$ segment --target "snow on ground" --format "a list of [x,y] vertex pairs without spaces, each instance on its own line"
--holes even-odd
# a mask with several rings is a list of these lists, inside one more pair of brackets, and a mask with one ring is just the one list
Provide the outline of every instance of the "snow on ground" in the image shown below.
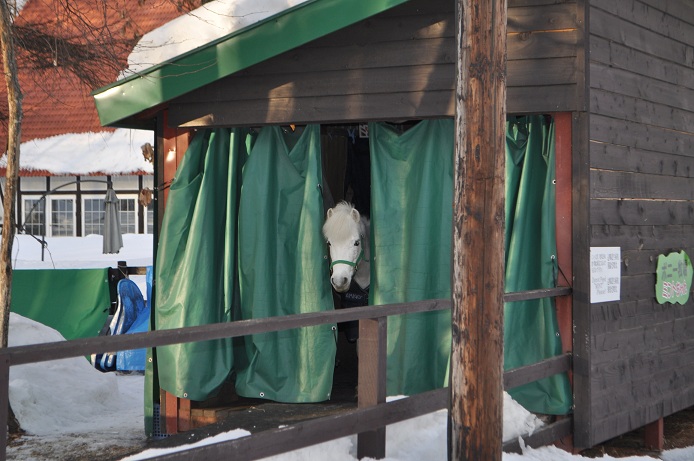
[[[30,364],[10,368],[10,400],[14,411],[27,435],[22,438],[22,444],[8,449],[8,459],[28,461],[69,459],[76,453],[96,452],[117,445],[144,447],[146,440],[144,432],[144,377],[140,375],[122,375],[100,373],[84,358],[78,357],[49,363]],[[124,245],[119,254],[102,255],[102,237],[97,235],[80,238],[46,238],[43,262],[41,255],[41,244],[29,235],[18,235],[14,241],[12,262],[15,269],[59,269],[116,267],[118,261],[125,261],[132,266],[152,265],[152,235],[127,235],[123,236]],[[10,323],[9,346],[15,346],[65,340],[56,330],[12,313]],[[136,282],[146,295],[144,275]]]
[[[10,397],[13,408],[28,435],[8,449],[8,459],[26,460],[87,459],[76,455],[114,449],[115,445],[145,450],[124,460],[145,459],[174,451],[246,436],[248,432],[240,429],[217,435],[197,443],[172,449],[145,449],[143,377],[135,375],[104,374],[94,369],[84,358],[79,357],[49,364],[32,364],[12,367],[10,377]],[[101,236],[49,239],[45,260],[41,262],[41,246],[28,236],[21,235],[15,241],[13,262],[16,268],[74,268],[115,267],[117,261],[124,260],[134,266],[151,264],[152,236],[124,235],[124,248],[119,255],[101,255]],[[387,461],[446,461],[447,411],[438,412],[389,426],[387,430]],[[356,461],[356,437],[352,436],[269,458],[274,461],[324,461],[328,452],[332,461]],[[43,325],[13,314],[10,327],[10,346],[63,340],[59,333]],[[507,440],[535,430],[541,423],[506,395],[504,401],[504,436]],[[503,454],[503,461],[572,461],[586,458],[568,453],[554,447],[544,447],[537,449],[526,448],[523,455]],[[694,448],[665,451],[660,458],[667,461],[694,460]],[[654,459],[647,457],[628,457],[621,460],[633,461]],[[600,459],[612,460],[616,458],[606,456]]]
[[45,238],[46,245],[42,262],[42,245],[32,236],[26,234],[16,235],[13,246],[12,257],[13,269],[55,269],[116,267],[119,261],[126,261],[129,266],[146,266],[152,264],[152,235],[128,234],[123,235],[123,247],[118,254],[102,254],[103,237],[99,235],[90,235],[86,237],[76,238],[65,237]]

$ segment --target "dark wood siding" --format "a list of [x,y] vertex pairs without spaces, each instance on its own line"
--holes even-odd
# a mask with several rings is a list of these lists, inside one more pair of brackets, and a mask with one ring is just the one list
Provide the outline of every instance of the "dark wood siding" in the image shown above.
[[[683,250],[694,256],[694,53],[694,8],[689,0],[592,0],[590,4],[590,95],[590,217],[592,246],[619,246],[622,252],[621,302],[590,305],[590,359],[589,378],[590,408],[576,408],[577,418],[591,425],[576,441],[577,446],[589,446],[636,428],[694,404],[694,315],[692,299],[686,305],[658,304],[655,298],[655,271],[658,255]],[[584,411],[591,417],[577,416]]]
[[[176,99],[170,104],[169,119],[172,126],[232,126],[319,122],[339,122],[423,118],[453,116],[454,106],[453,96],[456,48],[455,39],[454,2],[447,0],[414,0],[406,4],[322,38]],[[508,16],[508,111],[515,113],[535,113],[576,110],[584,103],[584,97],[576,97],[584,67],[577,64],[583,28],[577,19],[576,1],[510,0]]]

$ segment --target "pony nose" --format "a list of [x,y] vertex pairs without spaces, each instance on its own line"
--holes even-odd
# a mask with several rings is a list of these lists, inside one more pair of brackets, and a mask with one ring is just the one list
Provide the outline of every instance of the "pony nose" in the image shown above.
[[333,286],[336,290],[336,291],[341,292],[345,291],[348,287],[348,278],[343,276],[335,276],[331,278],[331,279]]

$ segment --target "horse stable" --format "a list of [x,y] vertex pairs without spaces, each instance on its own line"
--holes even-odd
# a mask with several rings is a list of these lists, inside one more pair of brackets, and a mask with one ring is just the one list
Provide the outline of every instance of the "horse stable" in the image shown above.
[[[156,134],[155,184],[174,184],[157,192],[158,235],[154,329],[303,312],[306,304],[332,310],[327,253],[320,231],[328,201],[354,200],[364,189],[349,184],[348,169],[359,141],[368,145],[370,174],[371,260],[371,303],[382,304],[450,296],[450,238],[457,43],[453,0],[310,0],[93,93],[104,126],[152,129]],[[506,293],[545,289],[552,297],[508,302],[505,308],[504,365],[506,369],[566,354],[571,359],[571,370],[521,387],[513,396],[532,411],[571,420],[572,447],[581,450],[643,426],[656,445],[662,444],[662,418],[694,405],[694,313],[689,296],[692,266],[686,254],[694,249],[694,7],[684,0],[508,0],[507,17]],[[333,330],[319,329],[305,336],[278,336],[270,346],[258,338],[245,340],[240,357],[231,341],[157,352],[151,372],[163,392],[153,391],[151,399],[179,420],[176,430],[186,430],[191,408],[217,394],[233,374],[238,394],[292,403],[328,400],[335,353]],[[388,392],[411,394],[447,385],[451,312],[443,311],[410,321],[391,321],[388,331]],[[663,277],[679,277],[679,300],[663,299]],[[192,314],[181,307],[196,298],[221,307],[217,313],[201,308]],[[679,253],[674,276],[658,262]],[[315,297],[307,300],[305,284],[321,282]],[[179,242],[197,221],[196,234],[183,248]],[[196,193],[175,203],[171,197],[193,187]],[[296,145],[305,145],[306,157],[292,158]],[[287,344],[311,344],[287,355]],[[207,156],[212,150],[225,152],[224,161]],[[204,194],[206,207],[197,210],[195,200]],[[235,264],[219,262],[221,249]],[[406,176],[415,183],[392,185]],[[286,253],[297,259],[285,267]]]

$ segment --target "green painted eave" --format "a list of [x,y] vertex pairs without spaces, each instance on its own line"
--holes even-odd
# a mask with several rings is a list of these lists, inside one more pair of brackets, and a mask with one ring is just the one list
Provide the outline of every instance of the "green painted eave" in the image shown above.
[[126,119],[191,91],[333,32],[404,3],[410,0],[309,0],[249,26],[134,75],[92,92],[102,126],[119,126],[120,121],[127,123]]

